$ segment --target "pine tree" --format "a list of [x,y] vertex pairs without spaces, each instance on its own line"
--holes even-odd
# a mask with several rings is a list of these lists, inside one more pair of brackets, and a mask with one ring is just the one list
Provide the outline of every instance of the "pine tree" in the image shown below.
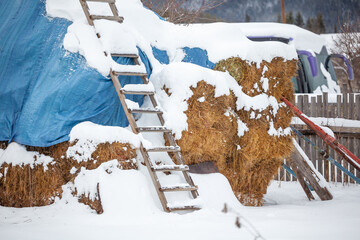
[[302,16],[300,12],[297,12],[297,14],[295,20],[295,25],[300,26],[298,27],[303,27],[304,25],[304,21]]
[[337,24],[335,24],[334,27],[334,33],[338,33]]
[[325,25],[323,19],[323,17],[321,13],[319,13],[316,18],[316,32],[320,34],[321,33],[325,33],[326,31]]
[[280,23],[282,22],[281,15],[279,13],[277,17],[277,22]]
[[309,31],[313,31],[313,21],[315,21],[311,18],[308,18],[306,22],[306,29],[311,30]]
[[286,23],[290,24],[294,24],[294,21],[293,12],[291,11],[287,14],[286,19]]
[[245,22],[250,22],[251,20],[250,16],[247,14],[246,14],[245,18]]

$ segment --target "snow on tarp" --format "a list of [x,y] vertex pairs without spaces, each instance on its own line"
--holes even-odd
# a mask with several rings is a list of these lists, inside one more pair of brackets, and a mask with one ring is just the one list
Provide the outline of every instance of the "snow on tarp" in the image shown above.
[[[88,25],[78,0],[49,0],[45,2],[38,0],[5,1],[2,5],[0,19],[2,23],[0,30],[1,36],[7,36],[0,39],[1,56],[0,87],[0,141],[15,141],[21,144],[44,147],[68,140],[70,131],[78,122],[89,121],[104,125],[127,126],[128,123],[111,81],[107,76],[110,68],[115,66],[109,54],[106,58],[103,52],[126,51],[134,52],[138,50],[148,73],[161,71],[163,63],[167,63],[184,61],[211,68],[220,60],[235,56],[260,64],[262,60],[270,61],[275,57],[282,57],[287,60],[297,58],[296,50],[291,46],[276,42],[253,42],[247,39],[241,30],[242,26],[237,24],[216,23],[212,24],[176,25],[162,20],[151,11],[143,7],[139,0],[116,0],[119,14],[125,18],[124,23],[120,24],[104,20],[95,21],[96,31],[102,35],[101,43],[96,37],[94,28]],[[111,14],[108,4],[89,2],[90,8],[93,14],[107,15]],[[116,58],[117,67],[124,69],[131,68],[135,71],[139,67],[127,67],[123,65],[134,65],[133,60],[128,58]],[[125,77],[120,78],[122,85],[142,83],[139,77]],[[129,96],[129,100],[142,104],[143,96]]]
[[[119,101],[111,80],[104,77],[95,70],[88,67],[84,59],[78,54],[69,53],[62,47],[65,34],[71,23],[64,19],[46,17],[45,6],[44,2],[37,0],[4,1],[0,9],[0,19],[2,23],[0,27],[0,82],[0,141],[14,141],[26,145],[40,146],[44,147],[68,140],[68,135],[73,126],[80,122],[88,120],[99,124],[121,126],[127,126],[128,123]],[[139,77],[120,77],[121,84],[142,82]],[[142,103],[142,96],[127,96],[131,100]],[[124,64],[131,64],[132,59],[120,58],[118,62]],[[143,61],[147,63],[145,55],[140,52]],[[150,64],[145,67],[151,72]]]

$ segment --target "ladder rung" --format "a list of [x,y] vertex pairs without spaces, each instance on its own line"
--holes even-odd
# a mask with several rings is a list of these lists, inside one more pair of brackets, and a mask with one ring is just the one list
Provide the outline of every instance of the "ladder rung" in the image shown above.
[[180,152],[180,147],[176,146],[177,147],[173,146],[162,146],[160,147],[147,148],[146,150],[149,152]]
[[129,111],[132,113],[153,113],[158,114],[162,113],[162,110],[155,108],[136,108],[130,109],[129,107]]
[[171,130],[166,128],[166,127],[159,126],[155,126],[153,127],[139,127],[136,129],[140,132],[171,132]]
[[127,54],[115,53],[111,53],[111,56],[114,57],[122,57],[133,58],[137,58],[140,57],[136,54]]
[[178,211],[193,210],[200,210],[201,208],[197,206],[184,206],[182,207],[176,207],[170,208],[169,206],[169,210],[172,211]]
[[98,2],[111,3],[115,3],[115,0],[84,0],[82,1],[94,2]]
[[190,168],[186,165],[161,165],[157,166],[154,166],[153,169],[155,171],[188,171],[189,169]]
[[91,19],[94,20],[99,20],[103,19],[107,20],[116,21],[120,23],[122,23],[124,19],[123,17],[117,16],[110,16],[94,15],[90,15]]
[[135,72],[120,72],[114,71],[114,74],[118,76],[120,75],[125,76],[137,76],[146,77],[147,75],[147,73]]
[[198,187],[196,186],[185,185],[183,186],[170,186],[162,187],[161,186],[160,191],[166,192],[177,191],[194,191],[198,189]]
[[124,94],[140,95],[153,95],[156,93],[153,91],[130,91],[121,89],[120,91]]

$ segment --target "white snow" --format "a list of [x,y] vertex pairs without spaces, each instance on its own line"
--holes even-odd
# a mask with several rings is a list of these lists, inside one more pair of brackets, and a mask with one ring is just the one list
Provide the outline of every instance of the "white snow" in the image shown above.
[[[188,63],[172,63],[163,67],[162,72],[153,73],[150,80],[154,84],[160,104],[164,110],[164,116],[166,123],[166,127],[172,129],[177,139],[181,139],[181,133],[183,130],[187,130],[187,117],[185,113],[188,107],[187,100],[194,94],[189,87],[196,87],[197,83],[203,80],[207,83],[215,87],[215,97],[219,97],[223,95],[229,95],[231,90],[237,98],[236,106],[238,110],[243,109],[247,111],[254,110],[262,111],[271,105],[273,114],[275,117],[279,108],[284,106],[277,102],[275,98],[264,93],[259,94],[253,97],[248,96],[242,91],[242,87],[226,72],[215,71],[192,64]],[[239,122],[239,136],[242,136],[244,131],[247,131],[246,123]],[[163,90],[164,85],[169,88],[170,96]]]
[[[332,127],[350,127],[358,128],[360,125],[360,121],[358,120],[352,120],[341,118],[331,118],[313,117],[306,117],[313,122],[318,125]],[[291,124],[296,124],[305,125],[305,123],[297,117],[293,117],[292,120]]]
[[79,162],[86,161],[91,158],[91,154],[95,151],[98,144],[107,142],[111,143],[115,142],[124,143],[128,143],[135,148],[139,148],[141,140],[145,145],[149,146],[149,143],[143,139],[141,134],[137,135],[128,130],[124,128],[111,126],[104,126],[92,123],[93,122],[82,122],[77,125],[71,130],[70,135],[70,142],[75,142],[75,145],[69,147],[67,151],[67,156],[72,157]]
[[53,160],[53,158],[44,155],[37,152],[31,151],[27,151],[25,147],[15,142],[11,142],[5,150],[0,149],[0,166],[5,163],[10,164],[13,166],[19,166],[30,165],[31,168],[38,165],[42,165],[43,166],[45,171],[48,169],[47,165],[51,163]]
[[[316,200],[310,202],[297,182],[272,182],[265,197],[265,207],[244,207],[237,202],[225,177],[220,174],[192,175],[195,181],[199,186],[204,205],[202,210],[187,214],[163,213],[156,198],[151,197],[147,180],[141,173],[133,170],[125,171],[120,170],[103,176],[103,182],[99,185],[104,208],[104,212],[101,216],[91,212],[88,207],[78,203],[65,188],[64,199],[58,200],[51,206],[19,209],[0,207],[0,230],[2,239],[21,240],[25,239],[48,240],[50,235],[53,240],[74,239],[102,239],[105,235],[107,239],[155,239],[159,240],[172,239],[255,239],[244,227],[239,229],[235,226],[236,212],[240,214],[250,222],[265,239],[299,239],[316,240],[325,238],[329,240],[342,239],[357,239],[359,234],[360,212],[358,201],[360,197],[360,187],[356,185],[343,186],[331,184],[330,186],[334,199],[330,201],[320,201],[316,195]],[[225,214],[221,212],[226,202],[233,211]]]
[[[127,53],[137,53],[136,46],[140,47],[147,55],[156,72],[159,64],[152,54],[151,46],[166,51],[170,60],[176,62],[184,58],[183,47],[198,48],[207,50],[210,61],[215,62],[235,56],[258,64],[263,60],[270,61],[275,57],[282,57],[286,59],[297,59],[297,55],[294,47],[277,42],[253,42],[246,38],[243,29],[248,31],[250,25],[221,23],[205,24],[177,25],[160,20],[154,13],[143,7],[141,2],[137,0],[117,0],[116,5],[120,16],[124,16],[124,22],[120,24],[106,20],[98,20],[94,21],[97,32],[101,34],[101,40],[97,39],[93,28],[87,25],[85,17],[78,0],[64,0],[60,2],[56,0],[46,0],[46,6],[47,14],[51,17],[58,17],[65,18],[74,22],[69,28],[64,41],[64,48],[72,52],[78,52],[84,56],[91,67],[95,68],[105,76],[109,73],[109,70],[113,63],[110,57],[105,57],[104,52]],[[112,15],[107,4],[89,2],[90,12],[94,14]],[[309,33],[305,30],[297,29],[290,25],[284,29],[295,29],[295,32]],[[271,24],[267,29],[274,28],[278,29],[281,24]],[[261,29],[262,34],[267,34]]]
[[298,152],[299,152],[302,157],[308,165],[312,170],[313,171],[313,175],[317,180],[320,186],[324,188],[325,187],[330,191],[328,182],[325,179],[321,174],[317,171],[312,162],[300,146],[297,141],[293,138],[292,140],[293,144]]

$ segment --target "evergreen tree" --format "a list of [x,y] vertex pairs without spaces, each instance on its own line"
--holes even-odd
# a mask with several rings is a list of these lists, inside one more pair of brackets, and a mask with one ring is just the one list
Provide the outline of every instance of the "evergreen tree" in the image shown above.
[[320,34],[321,33],[325,33],[326,31],[326,30],[322,14],[320,13],[319,13],[316,18],[316,32]]
[[334,33],[338,33],[337,24],[335,24],[334,27]]
[[250,16],[247,14],[246,14],[245,18],[245,22],[250,22],[251,20]]
[[280,14],[278,14],[277,18],[277,22],[280,23],[282,22],[282,19]]
[[308,18],[306,22],[306,29],[311,30],[309,31],[313,31],[313,21],[315,21],[311,18]]
[[297,14],[295,20],[295,25],[300,26],[298,27],[303,27],[304,25],[304,21],[302,16],[300,12],[297,12]]
[[290,24],[294,24],[294,21],[293,12],[291,11],[287,14],[286,19],[286,23]]

